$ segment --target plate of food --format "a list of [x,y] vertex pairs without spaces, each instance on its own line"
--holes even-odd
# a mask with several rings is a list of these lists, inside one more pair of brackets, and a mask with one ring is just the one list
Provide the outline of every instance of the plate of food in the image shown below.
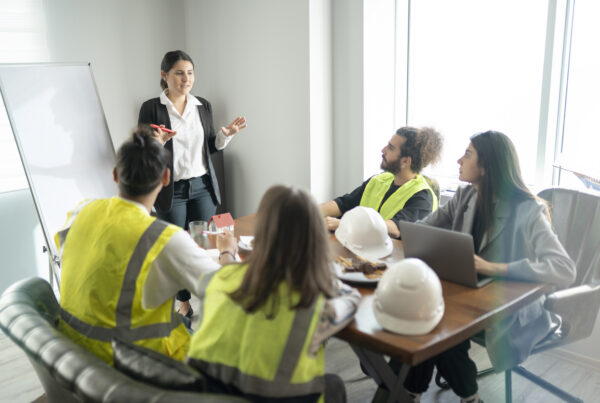
[[253,248],[254,236],[240,236],[240,238],[238,244],[239,248],[244,250],[251,251]]
[[377,283],[387,268],[385,263],[369,261],[360,257],[346,258],[339,255],[334,263],[334,267],[337,277],[348,282],[367,283]]

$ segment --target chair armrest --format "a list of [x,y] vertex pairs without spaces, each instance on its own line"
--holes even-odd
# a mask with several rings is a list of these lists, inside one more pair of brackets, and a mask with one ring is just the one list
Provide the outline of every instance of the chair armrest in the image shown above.
[[593,329],[600,306],[600,285],[593,286],[587,285],[584,285],[558,291],[548,295],[545,304],[545,308],[561,317],[563,325],[562,329],[565,334],[564,338],[573,341],[582,339],[590,335]]

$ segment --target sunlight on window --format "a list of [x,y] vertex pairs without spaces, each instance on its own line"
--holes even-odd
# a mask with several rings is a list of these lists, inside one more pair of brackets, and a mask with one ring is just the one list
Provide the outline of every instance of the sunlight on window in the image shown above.
[[547,14],[548,2],[525,2],[516,0],[482,1],[472,0],[466,1],[421,0],[412,2],[411,19],[411,52],[409,56],[409,80],[408,123],[412,126],[433,126],[446,138],[442,161],[427,172],[438,178],[443,186],[456,180],[458,172],[457,160],[468,145],[470,135],[491,129],[503,132],[509,136],[516,146],[525,180],[531,183],[535,177],[535,168]]
[[[598,160],[598,154],[600,150],[600,139],[598,119],[600,115],[600,54],[596,51],[597,41],[600,36],[600,26],[598,22],[598,16],[600,12],[600,3],[592,1],[579,1],[575,3],[569,75],[565,116],[564,137],[562,153],[559,163],[565,168],[600,181],[600,164]],[[581,181],[572,173],[563,171],[560,177],[560,186],[581,187],[585,179]]]
[[[0,63],[13,63],[46,61],[48,56],[46,41],[46,31],[42,0],[0,0]],[[22,189],[28,186],[10,125],[2,99],[0,99],[0,192]]]

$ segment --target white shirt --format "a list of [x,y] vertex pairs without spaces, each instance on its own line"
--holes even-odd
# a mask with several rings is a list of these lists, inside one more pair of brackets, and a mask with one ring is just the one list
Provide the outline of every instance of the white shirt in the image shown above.
[[[186,289],[198,296],[199,292],[200,278],[205,274],[218,270],[221,266],[210,257],[205,250],[197,246],[197,245],[186,231],[178,231],[169,239],[155,260],[151,263],[147,277],[142,289],[142,305],[144,309],[153,309],[175,296],[179,290]],[[81,203],[70,213],[68,222],[61,232],[68,230],[83,207],[92,200]],[[121,199],[140,208],[145,214],[149,215],[148,211],[144,205],[127,199]],[[64,243],[61,243],[61,254]]]
[[[201,176],[207,173],[207,163],[204,159],[203,147],[205,134],[200,117],[198,106],[203,104],[194,96],[188,93],[185,109],[181,115],[171,101],[166,95],[168,90],[161,92],[160,99],[161,103],[166,106],[171,124],[171,129],[178,133],[172,138],[173,144],[173,181],[183,180]],[[234,136],[226,136],[220,129],[216,136],[215,147],[220,150],[224,149]]]

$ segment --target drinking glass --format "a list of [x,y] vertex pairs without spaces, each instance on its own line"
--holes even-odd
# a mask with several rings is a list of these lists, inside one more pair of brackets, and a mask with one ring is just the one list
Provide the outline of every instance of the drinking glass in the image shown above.
[[208,237],[206,232],[208,229],[208,223],[205,221],[191,221],[189,224],[190,235],[197,244],[199,246],[205,249],[209,248],[209,242]]

